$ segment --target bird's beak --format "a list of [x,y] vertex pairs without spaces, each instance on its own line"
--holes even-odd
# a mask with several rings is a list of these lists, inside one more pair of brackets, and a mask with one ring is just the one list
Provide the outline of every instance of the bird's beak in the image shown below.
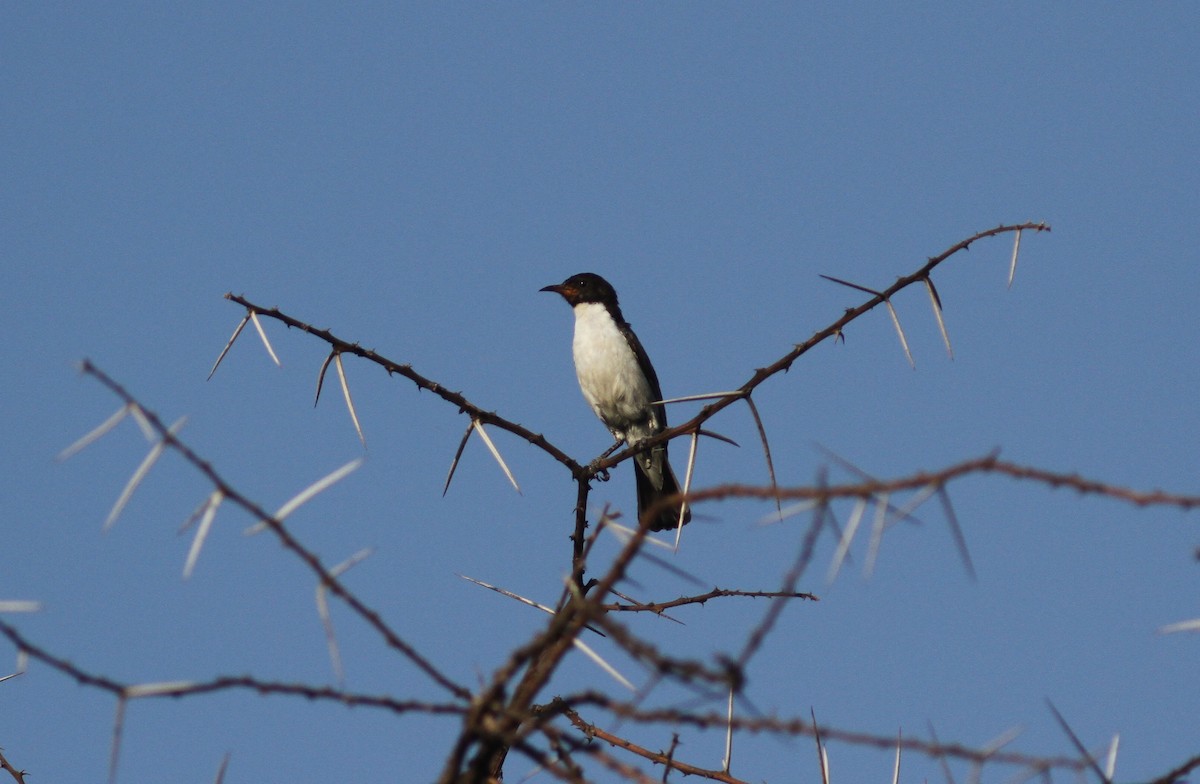
[[573,299],[578,293],[578,289],[566,283],[543,287],[540,291],[545,292],[552,292],[557,293],[570,303],[574,304],[575,300]]

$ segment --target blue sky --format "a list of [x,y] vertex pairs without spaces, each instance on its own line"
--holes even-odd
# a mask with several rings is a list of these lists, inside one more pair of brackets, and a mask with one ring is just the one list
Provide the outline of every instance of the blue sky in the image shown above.
[[[1140,488],[1200,490],[1196,290],[1200,175],[1200,12],[1191,4],[856,5],[580,4],[41,4],[11,4],[0,14],[5,383],[0,598],[40,600],[41,613],[5,616],[36,642],[90,670],[128,681],[205,679],[224,673],[327,684],[332,678],[309,575],[266,537],[243,538],[247,518],[223,510],[191,580],[179,579],[191,537],[175,533],[209,488],[176,458],[160,462],[109,534],[100,523],[148,447],[130,422],[63,465],[53,455],[111,414],[118,402],[72,365],[87,356],[167,420],[189,415],[182,436],[244,493],[270,508],[363,452],[334,386],[314,411],[311,394],[324,351],[317,341],[268,322],[282,370],[247,332],[211,382],[204,377],[242,313],[220,296],[230,290],[378,350],[590,460],[610,442],[578,393],[570,360],[570,311],[538,288],[589,269],[612,281],[670,396],[731,389],[863,298],[818,276],[821,272],[881,289],[960,239],[997,224],[1044,219],[1054,232],[1025,238],[1014,287],[1005,290],[1010,239],[981,242],[936,275],[956,358],[948,360],[923,291],[896,298],[917,364],[910,370],[884,311],[855,321],[844,344],[821,346],[757,394],[783,483],[811,483],[832,450],[878,476],[897,476],[985,454]],[[1200,751],[1198,636],[1155,634],[1160,625],[1200,616],[1197,515],[1130,507],[998,478],[970,478],[950,488],[980,579],[968,580],[937,508],[888,533],[874,575],[864,579],[865,538],[834,585],[824,583],[832,537],[801,585],[823,601],[790,607],[750,673],[748,697],[757,708],[879,734],[928,735],[980,746],[1014,726],[1026,728],[1012,748],[1036,755],[1073,753],[1044,704],[1050,698],[1092,749],[1121,733],[1118,780],[1145,780]],[[568,565],[572,485],[560,466],[511,437],[495,436],[524,491],[517,496],[477,440],[469,446],[447,498],[441,486],[466,420],[448,405],[362,362],[346,362],[368,445],[364,467],[290,518],[296,534],[331,563],[375,547],[347,580],[412,643],[463,683],[485,677],[543,621],[536,612],[459,580],[462,573],[552,603]],[[437,774],[456,724],[234,693],[129,707],[119,780],[210,780],[225,752],[233,754],[227,780],[427,780]],[[100,780],[106,770],[114,701],[39,665],[0,686],[0,748],[40,781]],[[701,507],[674,562],[709,585],[772,590],[788,566],[806,521],[760,527],[768,506],[731,502]],[[424,699],[440,695],[347,613],[334,608],[350,688]],[[677,613],[686,626],[641,620],[634,628],[697,658],[737,647],[766,605],[732,601]],[[736,406],[711,424],[744,446],[703,445],[696,484],[767,481],[752,421]],[[816,767],[809,741],[750,739],[735,749],[733,774],[776,782]],[[888,754],[832,744],[834,782],[890,775]],[[669,599],[696,588],[648,566],[637,571],[642,598]],[[688,761],[715,768],[724,750],[715,734],[685,737]],[[591,498],[629,508],[634,482],[623,468]],[[608,682],[583,659],[568,663],[555,690]],[[938,780],[937,766],[910,756],[902,781]],[[649,747],[668,746],[669,732],[635,731]],[[645,674],[605,648],[635,679]]]

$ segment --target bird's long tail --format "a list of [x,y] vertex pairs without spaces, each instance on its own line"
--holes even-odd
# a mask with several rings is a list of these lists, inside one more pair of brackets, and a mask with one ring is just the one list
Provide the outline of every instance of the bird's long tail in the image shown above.
[[[635,458],[638,508],[639,519],[662,498],[678,494],[681,490],[667,458],[666,447],[663,445]],[[673,529],[690,521],[691,517],[690,510],[685,509],[681,523],[680,518],[681,506],[673,504],[668,506],[661,507],[649,525],[649,531],[659,531]]]

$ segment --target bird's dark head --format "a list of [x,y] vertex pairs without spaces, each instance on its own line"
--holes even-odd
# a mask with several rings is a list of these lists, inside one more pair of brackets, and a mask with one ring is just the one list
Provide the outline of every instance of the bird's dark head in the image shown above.
[[615,290],[605,279],[593,273],[580,273],[567,278],[563,283],[544,287],[541,291],[559,293],[572,307],[582,303],[599,303],[616,307],[617,303],[617,296]]

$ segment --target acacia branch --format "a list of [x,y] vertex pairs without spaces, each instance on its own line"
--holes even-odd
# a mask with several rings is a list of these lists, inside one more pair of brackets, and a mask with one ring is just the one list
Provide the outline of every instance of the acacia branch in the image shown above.
[[713,588],[713,590],[703,594],[683,597],[663,602],[643,603],[612,603],[603,605],[603,609],[608,612],[648,612],[660,615],[667,610],[690,604],[704,604],[711,599],[723,597],[773,598],[780,599],[798,598],[819,601],[817,595],[803,592],[757,591]]
[[351,354],[375,363],[391,374],[399,375],[411,381],[419,388],[430,392],[457,407],[461,413],[466,413],[474,420],[491,425],[511,433],[540,449],[565,466],[577,477],[586,473],[586,469],[560,449],[548,441],[544,436],[472,403],[460,392],[453,391],[415,371],[410,364],[398,363],[383,356],[375,351],[341,339],[328,330],[314,327],[275,308],[265,308],[229,291],[223,297],[246,308],[250,312],[277,320],[291,328],[295,328],[312,335],[328,343],[336,353]]
[[911,274],[898,278],[892,285],[876,293],[872,297],[856,307],[846,309],[842,316],[801,343],[770,365],[759,369],[739,388],[705,406],[691,419],[593,464],[596,471],[609,468],[633,456],[683,434],[691,434],[723,409],[748,396],[759,386],[777,374],[788,371],[794,362],[814,347],[828,339],[841,337],[848,324],[878,306],[886,303],[898,292],[912,285],[928,281],[933,270],[956,254],[967,249],[977,241],[1005,233],[1027,231],[1048,232],[1052,229],[1048,224],[1027,222],[1022,224],[1002,225],[975,234],[957,243],[936,256],[929,258],[923,266]]
[[[828,338],[840,336],[850,322],[881,304],[889,304],[891,296],[913,283],[930,283],[930,273],[941,263],[978,240],[1005,232],[1050,229],[1042,223],[997,227],[965,239],[854,308],[767,367],[758,369],[745,384],[704,407],[691,421],[584,467],[535,432],[472,403],[465,397],[401,364],[271,308],[265,308],[231,293],[225,297],[244,307],[257,326],[260,316],[272,318],[327,342],[335,356],[347,353],[364,358],[434,394],[468,414],[474,422],[489,424],[523,438],[569,469],[578,484],[571,579],[565,600],[542,632],[515,653],[497,670],[488,686],[476,694],[464,716],[464,731],[445,771],[458,771],[472,746],[477,746],[470,768],[478,775],[499,775],[506,750],[524,737],[536,694],[542,689],[581,630],[593,621],[612,631],[614,639],[634,656],[685,683],[693,679],[737,687],[742,667],[773,625],[781,605],[773,604],[748,641],[737,665],[729,661],[714,669],[696,663],[669,659],[603,614],[613,609],[628,611],[634,607],[604,602],[641,550],[647,531],[640,525],[601,579],[583,583],[588,538],[584,537],[589,479],[637,453],[682,433],[700,433],[702,424],[736,400],[748,399],[755,388],[788,368],[807,351]],[[151,423],[164,444],[182,452],[225,496],[267,524],[292,552],[308,564],[333,593],[348,603],[435,680],[461,698],[472,696],[411,650],[336,580],[315,556],[296,542],[281,524],[232,489],[153,417]],[[798,596],[794,585],[806,568],[823,518],[818,514],[780,592],[742,592],[735,595]],[[846,487],[779,489],[772,480],[772,498],[811,497],[826,505]],[[758,492],[735,486],[728,486],[686,495],[689,502]],[[701,603],[716,596],[736,594],[717,592],[658,605],[656,611],[686,603]],[[886,491],[886,483],[860,483],[857,496]],[[97,375],[130,405],[137,404],[112,382]],[[757,411],[753,411],[770,465],[770,455]]]
[[[1081,495],[1098,496],[1142,507],[1155,506],[1175,507],[1187,511],[1200,507],[1200,495],[1169,493],[1162,490],[1140,490],[1099,481],[1073,473],[1064,473],[1003,460],[993,453],[983,457],[969,459],[937,471],[920,471],[898,479],[883,481],[874,479],[852,484],[792,487],[767,487],[734,483],[719,485],[689,493],[686,497],[690,503],[738,498],[806,500],[825,502],[842,499],[879,497],[898,492],[941,487],[952,481],[974,474],[999,474],[1023,481],[1029,481],[1056,489],[1065,488],[1074,490]],[[671,499],[662,499],[664,505],[672,503]]]
[[281,521],[234,488],[206,461],[201,458],[152,412],[144,406],[119,384],[90,362],[85,359],[81,366],[83,372],[95,378],[126,404],[137,410],[165,447],[173,449],[202,474],[224,498],[247,512],[271,530],[285,548],[296,556],[316,575],[317,579],[381,636],[390,647],[398,651],[435,682],[460,699],[470,699],[470,691],[452,680],[391,629],[378,612],[370,608],[325,567],[319,557],[294,537]]
[[607,694],[591,691],[555,699],[546,709],[561,713],[588,705],[600,708],[623,721],[646,725],[689,726],[699,729],[723,729],[728,726],[740,732],[813,737],[819,731],[823,740],[832,740],[852,745],[891,750],[899,747],[934,759],[947,758],[959,759],[982,765],[990,763],[1017,766],[1038,773],[1055,769],[1077,771],[1087,770],[1088,762],[1075,757],[1051,756],[1037,756],[988,748],[973,748],[960,743],[940,743],[909,736],[879,735],[835,728],[822,724],[818,728],[811,720],[768,716],[730,718],[725,712],[698,712],[670,709],[645,709],[626,702],[613,700]]
[[25,784],[25,778],[26,772],[23,770],[19,770],[12,766],[0,751],[0,769],[9,773],[18,784]]
[[415,371],[410,364],[398,363],[358,344],[343,340],[328,330],[314,327],[275,308],[266,308],[232,292],[225,294],[225,298],[246,308],[249,313],[271,318],[323,340],[336,352],[353,354],[379,365],[390,374],[398,374],[456,406],[461,411],[482,422],[512,433],[545,452],[569,469],[576,480],[585,481],[652,447],[685,433],[692,434],[717,413],[735,402],[746,398],[766,380],[789,369],[798,358],[823,341],[841,336],[847,324],[878,306],[887,303],[894,294],[912,285],[929,281],[933,270],[950,258],[980,240],[1006,233],[1026,231],[1047,232],[1052,228],[1044,223],[1027,223],[1002,225],[972,235],[931,258],[915,272],[899,278],[890,286],[878,292],[859,306],[847,309],[843,315],[768,366],[757,370],[742,386],[704,407],[693,418],[682,424],[584,466],[549,442],[545,437],[493,412],[482,409],[459,392],[455,392]]
[[219,676],[205,681],[181,681],[143,684],[122,682],[87,670],[38,646],[5,621],[0,620],[0,631],[15,647],[30,657],[71,678],[81,685],[107,692],[122,700],[160,698],[176,698],[231,691],[252,691],[262,695],[295,696],[314,701],[334,702],[350,707],[374,707],[398,714],[421,713],[436,715],[461,715],[466,711],[462,704],[401,700],[385,695],[372,695],[310,684],[269,681],[250,676]]
[[668,770],[676,770],[686,776],[692,776],[732,784],[747,784],[744,780],[736,778],[724,771],[702,768],[675,760],[672,756],[662,752],[654,752],[595,725],[586,722],[571,708],[564,706],[560,709],[571,724],[588,738],[598,738],[613,746],[624,750],[664,767]]

